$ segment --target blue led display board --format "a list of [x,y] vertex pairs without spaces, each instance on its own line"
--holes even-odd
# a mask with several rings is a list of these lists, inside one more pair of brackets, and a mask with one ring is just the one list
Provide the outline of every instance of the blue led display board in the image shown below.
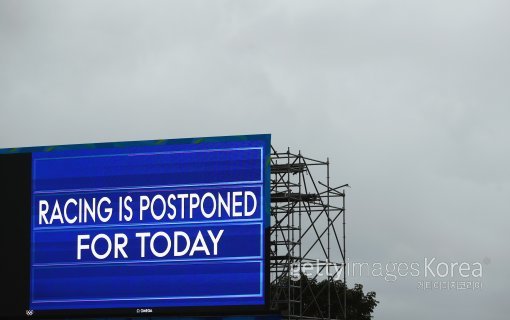
[[205,308],[256,307],[265,308],[267,301],[267,232],[269,225],[269,170],[270,136],[266,135],[241,136],[30,148],[18,150],[1,150],[4,155],[11,153],[30,155],[30,238],[28,296],[26,311],[31,316],[65,313],[83,315],[89,310],[105,310],[130,315],[141,313],[163,314],[168,311]]

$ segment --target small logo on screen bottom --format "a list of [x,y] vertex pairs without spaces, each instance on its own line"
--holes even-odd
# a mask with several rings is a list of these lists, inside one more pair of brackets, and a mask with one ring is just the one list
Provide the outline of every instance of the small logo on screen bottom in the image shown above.
[[139,313],[151,313],[154,311],[151,309],[137,309],[136,312]]
[[34,311],[32,310],[26,310],[26,315],[28,316],[32,316],[34,313]]

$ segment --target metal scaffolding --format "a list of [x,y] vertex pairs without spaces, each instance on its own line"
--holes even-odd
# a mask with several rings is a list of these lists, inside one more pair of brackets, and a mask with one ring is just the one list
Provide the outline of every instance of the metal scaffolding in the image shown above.
[[[337,187],[330,187],[330,166],[329,159],[325,161],[316,160],[303,156],[300,152],[296,154],[289,150],[281,153],[272,148],[271,159],[271,217],[270,240],[271,309],[280,311],[287,319],[346,319],[346,273],[342,271],[346,264],[345,247],[345,189],[348,185]],[[327,280],[327,288],[322,288],[323,292],[315,292],[306,287],[313,281]],[[307,271],[306,284],[302,276],[302,267],[306,264],[316,266]],[[332,279],[338,280],[339,276],[345,285],[340,289],[335,285],[331,288]],[[332,314],[331,304],[340,305],[340,313]],[[311,307],[317,311],[314,316],[310,316],[308,311]],[[320,294],[323,299],[317,299]],[[308,297],[306,302],[304,296]]]

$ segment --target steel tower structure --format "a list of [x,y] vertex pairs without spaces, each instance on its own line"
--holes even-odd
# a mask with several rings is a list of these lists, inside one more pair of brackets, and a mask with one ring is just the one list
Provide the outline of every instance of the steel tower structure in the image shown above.
[[[346,284],[346,274],[342,269],[346,267],[345,242],[345,188],[347,184],[337,187],[330,187],[330,162],[317,160],[303,156],[301,152],[293,153],[289,149],[285,152],[279,152],[272,148],[271,157],[271,217],[270,240],[270,267],[271,309],[280,311],[286,319],[346,319],[346,285],[340,290],[335,286],[330,289],[331,281],[327,281],[327,288],[322,288],[325,292],[314,292],[308,289],[309,280],[340,279]],[[315,266],[306,272],[308,276],[306,284],[301,275],[305,264]],[[320,311],[318,315],[312,317],[307,315],[310,307]],[[340,313],[332,314],[331,309],[332,304],[340,305]],[[320,293],[323,298],[320,304],[316,298]],[[324,305],[324,294],[327,294],[327,306]],[[306,304],[303,299],[305,295],[309,298]]]

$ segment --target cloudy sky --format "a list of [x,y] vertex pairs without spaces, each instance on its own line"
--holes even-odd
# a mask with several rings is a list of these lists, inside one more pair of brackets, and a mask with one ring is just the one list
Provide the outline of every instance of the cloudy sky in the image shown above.
[[271,133],[276,148],[290,147],[317,158],[330,157],[334,184],[348,183],[348,259],[370,263],[417,262],[423,267],[424,259],[483,264],[482,289],[471,290],[418,289],[419,278],[402,277],[393,282],[372,276],[351,277],[348,284],[363,283],[366,289],[376,291],[380,304],[375,311],[375,319],[507,319],[510,253],[510,89],[510,2],[503,0],[470,0],[412,1],[408,0],[274,1],[0,1],[0,148],[42,145],[259,133]]

